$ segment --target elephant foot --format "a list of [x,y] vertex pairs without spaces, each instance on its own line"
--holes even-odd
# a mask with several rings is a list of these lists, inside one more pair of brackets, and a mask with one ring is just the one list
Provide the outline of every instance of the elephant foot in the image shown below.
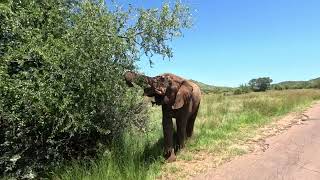
[[165,153],[166,162],[170,163],[176,161],[176,156],[174,152],[174,149],[167,151],[166,155]]
[[170,163],[176,161],[176,156],[173,152],[167,160],[166,158],[166,162]]

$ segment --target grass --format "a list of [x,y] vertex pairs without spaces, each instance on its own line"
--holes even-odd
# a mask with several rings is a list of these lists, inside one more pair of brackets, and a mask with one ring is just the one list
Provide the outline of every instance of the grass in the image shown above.
[[283,115],[289,112],[303,109],[315,100],[319,99],[320,91],[316,90],[289,90],[287,91],[271,91],[264,93],[252,93],[236,96],[225,96],[211,95],[205,98],[203,102],[201,111],[197,120],[195,137],[193,139],[191,143],[189,143],[189,147],[195,149],[207,149],[219,151],[220,147],[215,144],[222,142],[226,143],[228,140],[246,138],[246,135],[250,135],[246,131],[258,128],[268,123],[275,117]]
[[[189,162],[194,158],[194,154],[203,151],[212,153],[216,156],[222,155],[228,157],[246,153],[246,150],[235,145],[235,141],[244,141],[249,138],[254,134],[255,130],[271,122],[277,117],[281,116],[293,111],[300,111],[308,106],[314,101],[320,99],[320,90],[287,90],[285,91],[271,91],[263,93],[252,93],[234,96],[226,96],[213,94],[204,96],[201,105],[200,111],[196,123],[194,137],[188,141],[186,149],[177,156],[179,160]],[[170,174],[177,174],[184,169],[175,164],[165,164],[162,155],[162,133],[160,108],[152,108],[150,118],[150,127],[148,132],[144,133],[129,133],[124,138],[124,144],[115,143],[112,149],[96,160],[89,161],[75,162],[65,168],[55,171],[52,175],[53,179],[131,179],[155,179],[161,175]]]

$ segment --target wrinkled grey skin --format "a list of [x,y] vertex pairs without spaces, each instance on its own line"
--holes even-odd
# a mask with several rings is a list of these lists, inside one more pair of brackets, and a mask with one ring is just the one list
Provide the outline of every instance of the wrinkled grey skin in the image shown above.
[[154,97],[156,101],[152,103],[162,106],[162,122],[164,138],[164,144],[165,156],[168,162],[176,161],[176,157],[174,151],[174,143],[173,134],[174,132],[172,118],[176,118],[177,132],[177,144],[179,149],[184,147],[186,138],[191,137],[193,132],[194,124],[198,111],[201,99],[201,93],[200,89],[197,85],[190,81],[182,78],[173,74],[168,73],[153,77],[145,76],[129,71],[124,74],[127,85],[131,87],[134,85],[131,83],[135,83],[142,87],[141,82],[136,80],[140,78],[144,84],[144,95],[150,97]]

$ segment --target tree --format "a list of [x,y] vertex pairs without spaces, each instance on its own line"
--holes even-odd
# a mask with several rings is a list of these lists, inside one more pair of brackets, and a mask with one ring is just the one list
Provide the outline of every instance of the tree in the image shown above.
[[140,97],[135,96],[126,86],[122,77],[124,70],[132,70],[136,68],[135,63],[143,53],[149,57],[156,53],[166,57],[172,57],[172,52],[168,44],[173,38],[181,36],[181,29],[190,27],[191,23],[188,8],[178,2],[172,6],[165,4],[159,9],[143,9],[130,6],[125,10],[116,4],[95,0],[8,0],[0,4],[0,143],[0,175],[14,175],[20,178],[39,175],[50,167],[53,167],[68,159],[94,155],[97,151],[100,144],[107,144],[115,138],[121,136],[124,130],[134,125],[141,126],[145,124],[144,108]]
[[249,81],[249,85],[253,91],[258,92],[262,91],[266,91],[266,90],[270,89],[271,84],[273,80],[268,77],[263,77],[261,78],[253,79]]

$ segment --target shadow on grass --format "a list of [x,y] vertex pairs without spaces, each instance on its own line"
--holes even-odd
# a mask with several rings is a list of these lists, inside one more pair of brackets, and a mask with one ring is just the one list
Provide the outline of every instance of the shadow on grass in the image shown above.
[[[149,164],[149,165],[154,163],[155,161],[159,161],[159,159],[163,159],[161,160],[164,161],[164,138],[162,137],[160,138],[159,138],[157,142],[152,144],[153,145],[148,144],[145,148],[142,155],[142,161],[144,161],[144,163]],[[175,131],[173,135],[174,143],[174,147],[175,153],[178,153],[180,149],[179,148],[176,141],[177,137],[177,133]]]
[[140,158],[145,164],[146,165],[151,165],[157,161],[163,159],[163,153],[164,139],[163,137],[159,139],[158,138],[157,142],[156,142],[152,144],[148,144],[146,145],[142,154]]
[[[163,153],[164,141],[163,136],[155,141],[143,140],[140,142],[135,140],[131,142],[127,142],[116,145],[112,152],[112,160],[115,164],[117,166],[117,170],[122,173],[117,173],[119,179],[153,179],[157,176],[161,169],[161,166],[164,162]],[[113,179],[116,177],[112,177]]]

